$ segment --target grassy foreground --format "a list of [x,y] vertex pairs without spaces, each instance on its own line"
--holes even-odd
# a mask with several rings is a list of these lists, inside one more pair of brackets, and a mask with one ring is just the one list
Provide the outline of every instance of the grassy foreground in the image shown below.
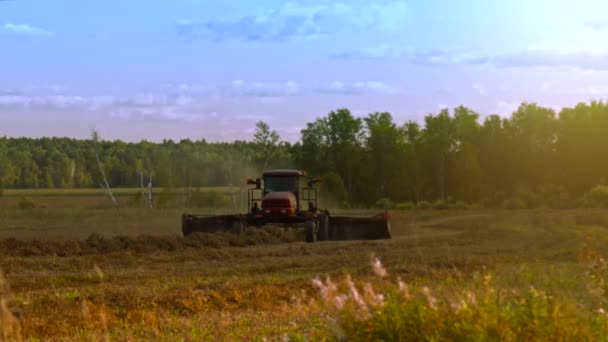
[[[549,211],[408,211],[392,213],[395,239],[388,241],[359,241],[306,244],[295,238],[265,238],[251,232],[240,238],[224,237],[212,244],[205,235],[196,243],[178,236],[178,211],[121,210],[109,225],[103,219],[111,210],[89,210],[77,215],[71,210],[34,209],[30,213],[6,211],[0,224],[0,340],[249,340],[253,339],[332,340],[346,338],[350,340],[603,340],[608,336],[608,212],[595,210]],[[53,218],[55,229],[45,230],[49,218]],[[122,237],[114,237],[122,229]]]

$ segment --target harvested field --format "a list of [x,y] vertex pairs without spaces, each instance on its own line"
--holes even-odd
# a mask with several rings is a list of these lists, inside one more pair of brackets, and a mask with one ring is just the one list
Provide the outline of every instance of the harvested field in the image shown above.
[[[6,305],[0,307],[0,325],[4,339],[83,340],[189,340],[300,339],[332,339],[342,336],[367,336],[372,340],[379,323],[374,315],[364,320],[356,315],[358,308],[347,303],[340,311],[323,297],[330,291],[336,297],[349,286],[344,277],[350,275],[363,294],[369,286],[392,299],[399,279],[409,287],[413,297],[407,302],[387,302],[401,308],[397,313],[386,313],[387,307],[368,306],[404,329],[413,324],[413,331],[443,331],[469,322],[482,338],[492,331],[508,340],[518,340],[525,332],[532,340],[543,336],[569,338],[568,333],[558,329],[546,332],[540,326],[562,325],[591,339],[607,331],[608,319],[597,312],[608,306],[604,288],[608,271],[608,212],[597,210],[550,211],[546,210],[499,211],[484,210],[392,212],[395,239],[388,241],[363,241],[303,243],[296,232],[275,228],[247,232],[242,237],[229,234],[179,236],[179,211],[129,209],[65,210],[35,209],[28,212],[6,210],[0,224],[0,267],[4,275],[1,296]],[[460,321],[449,304],[467,293],[477,297],[477,314],[505,320],[498,330],[480,323],[471,316]],[[536,308],[530,317],[518,303],[524,303],[531,288],[541,294],[529,304]],[[381,260],[389,276],[382,278],[376,275],[370,265],[372,254]],[[312,280],[318,277],[325,284],[326,275],[337,285],[325,290]],[[503,305],[496,306],[488,301],[492,292]],[[436,303],[427,301],[428,291],[432,291]],[[424,320],[412,312],[428,312]],[[357,330],[362,323],[370,328],[364,332]],[[554,298],[548,303],[542,293]]]

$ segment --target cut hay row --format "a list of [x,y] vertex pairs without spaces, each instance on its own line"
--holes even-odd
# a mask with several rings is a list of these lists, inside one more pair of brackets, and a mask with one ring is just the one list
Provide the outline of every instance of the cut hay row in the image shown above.
[[175,251],[189,249],[235,247],[241,247],[259,245],[268,245],[302,241],[303,237],[301,232],[294,230],[287,230],[276,227],[266,227],[259,229],[249,229],[239,235],[224,232],[214,233],[197,233],[184,237],[176,235],[172,236],[153,236],[149,235],[129,236],[120,235],[109,238],[98,234],[93,234],[83,240],[50,241],[35,240],[21,240],[10,238],[0,240],[0,255],[11,256],[57,256],[62,257],[112,253],[119,252],[148,253],[160,251]]

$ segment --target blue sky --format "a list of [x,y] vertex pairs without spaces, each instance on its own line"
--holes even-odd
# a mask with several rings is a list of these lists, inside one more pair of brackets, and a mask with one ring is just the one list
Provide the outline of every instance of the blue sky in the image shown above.
[[67,136],[85,138],[94,127],[104,138],[134,141],[187,138],[220,141],[250,139],[255,122],[264,119],[287,140],[296,141],[304,124],[334,109],[346,107],[361,116],[374,111],[391,111],[399,125],[407,120],[421,121],[424,115],[463,104],[483,114],[509,115],[521,101],[530,101],[558,109],[582,101],[608,98],[608,2],[604,0],[515,0],[509,1],[449,0],[292,1],[232,1],[192,0],[152,1],[0,0],[0,136]]

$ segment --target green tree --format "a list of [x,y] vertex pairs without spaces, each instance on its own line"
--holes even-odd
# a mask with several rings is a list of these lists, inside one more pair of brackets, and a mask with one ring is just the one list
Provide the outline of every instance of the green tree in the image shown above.
[[271,130],[269,125],[262,121],[256,122],[256,128],[253,141],[256,147],[256,152],[255,161],[261,171],[269,167],[269,163],[272,163],[279,153],[279,147],[280,137],[277,131]]
[[398,181],[404,171],[401,167],[404,166],[398,161],[405,157],[405,150],[402,133],[393,121],[391,114],[387,113],[373,113],[364,119],[366,130],[365,146],[369,162],[367,167],[369,183],[373,186],[376,199],[391,197],[396,198],[399,194]]
[[434,175],[436,189],[432,192],[439,198],[446,199],[447,193],[447,185],[448,159],[456,148],[456,142],[454,138],[454,126],[448,110],[444,109],[437,115],[429,115],[425,117],[425,128],[423,131],[423,140],[425,159],[427,162],[426,167],[429,173]]

